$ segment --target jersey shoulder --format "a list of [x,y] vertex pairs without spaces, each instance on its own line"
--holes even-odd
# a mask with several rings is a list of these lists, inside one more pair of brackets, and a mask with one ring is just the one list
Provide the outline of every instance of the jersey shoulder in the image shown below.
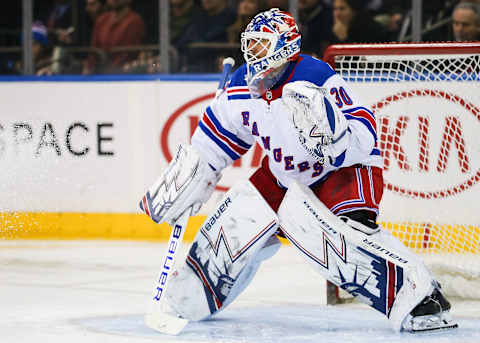
[[325,62],[309,55],[304,55],[302,54],[298,63],[290,80],[290,82],[297,81],[308,81],[313,83],[319,86],[323,86],[326,81],[332,76],[335,75],[335,71]]
[[247,71],[246,64],[243,64],[234,71],[227,86],[228,87],[245,87],[247,86],[246,79],[245,81]]
[[227,91],[228,100],[242,100],[251,99],[250,93],[247,84],[246,80],[246,76],[247,70],[245,63],[235,70],[227,84],[226,93]]

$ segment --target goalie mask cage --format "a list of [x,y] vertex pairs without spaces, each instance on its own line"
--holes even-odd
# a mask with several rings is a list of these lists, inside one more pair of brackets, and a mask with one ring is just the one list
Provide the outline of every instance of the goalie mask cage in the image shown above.
[[[374,111],[377,123],[377,145],[384,160],[384,195],[380,207],[379,223],[415,252],[420,254],[442,286],[447,295],[468,298],[480,299],[480,63],[480,43],[401,43],[387,44],[332,45],[326,51],[323,59],[337,71]],[[329,303],[333,302],[332,288],[330,284]]]

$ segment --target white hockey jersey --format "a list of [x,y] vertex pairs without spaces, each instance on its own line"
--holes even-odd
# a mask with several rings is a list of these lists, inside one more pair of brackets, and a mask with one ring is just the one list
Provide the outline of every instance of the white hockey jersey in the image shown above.
[[[292,180],[296,180],[303,184],[310,186],[321,181],[330,173],[340,168],[358,164],[382,167],[382,159],[377,148],[376,120],[373,113],[353,92],[343,79],[337,75],[329,65],[322,61],[307,55],[300,55],[297,61],[291,62],[276,88],[269,91],[260,98],[251,98],[245,79],[246,71],[245,63],[235,71],[225,91],[207,107],[192,138],[192,144],[200,151],[212,168],[219,171],[228,166],[243,155],[257,142],[267,155],[270,169],[281,186],[288,187]],[[297,132],[289,120],[288,110],[281,100],[283,86],[289,82],[300,81],[308,81],[328,90],[330,102],[338,107],[345,115],[350,133],[350,142],[346,151],[322,164],[315,160],[305,149],[299,141]]]

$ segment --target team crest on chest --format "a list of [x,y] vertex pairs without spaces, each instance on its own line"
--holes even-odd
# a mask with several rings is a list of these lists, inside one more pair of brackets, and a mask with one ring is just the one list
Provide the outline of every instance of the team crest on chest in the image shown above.
[[241,111],[240,114],[242,125],[250,130],[251,135],[259,138],[258,143],[262,148],[271,158],[270,160],[278,164],[282,164],[285,171],[296,171],[300,173],[311,172],[311,177],[317,177],[321,175],[324,169],[321,161],[312,162],[303,160],[301,161],[296,160],[294,155],[285,154],[283,148],[274,146],[271,145],[272,140],[270,135],[262,135],[262,127],[257,121],[253,119],[250,111]]

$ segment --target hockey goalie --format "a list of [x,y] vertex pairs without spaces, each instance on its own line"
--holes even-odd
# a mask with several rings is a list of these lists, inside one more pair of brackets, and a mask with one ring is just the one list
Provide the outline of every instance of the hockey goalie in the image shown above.
[[257,142],[266,154],[261,165],[248,180],[241,181],[230,189],[201,226],[190,248],[185,261],[180,261],[170,279],[166,297],[172,315],[186,320],[199,321],[214,315],[228,306],[250,283],[261,262],[275,255],[280,246],[278,235],[286,237],[304,258],[325,278],[384,315],[395,330],[418,331],[453,328],[457,326],[449,313],[450,305],[442,294],[440,286],[421,260],[389,233],[380,229],[376,222],[383,190],[382,159],[377,146],[376,120],[373,113],[341,78],[324,62],[307,55],[300,54],[301,37],[294,19],[288,12],[272,9],[255,16],[241,35],[241,46],[245,61],[233,74],[224,91],[217,95],[207,108],[193,135],[191,145],[180,146],[176,156],[157,182],[148,190],[140,206],[155,222],[167,222],[171,225],[188,210],[195,214],[212,193],[223,169],[242,156]]

